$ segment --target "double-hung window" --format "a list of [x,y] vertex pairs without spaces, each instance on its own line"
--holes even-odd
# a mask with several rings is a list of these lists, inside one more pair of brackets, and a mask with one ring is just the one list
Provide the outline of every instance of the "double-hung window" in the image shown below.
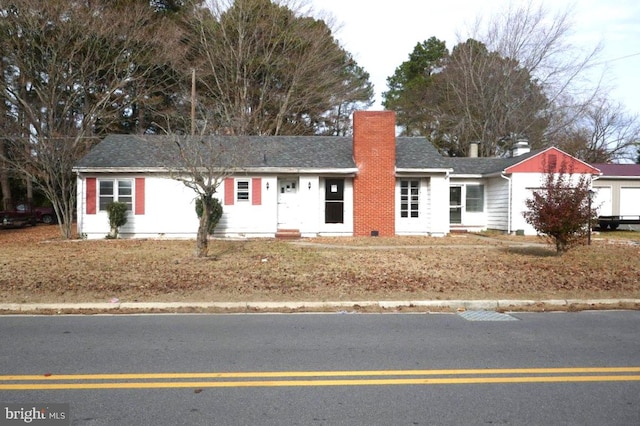
[[106,211],[109,204],[113,202],[120,202],[127,205],[127,210],[132,211],[133,209],[133,179],[110,179],[106,180],[99,180],[99,211]]
[[250,183],[249,179],[237,179],[236,182],[236,201],[241,202],[246,202],[250,201]]
[[484,185],[466,185],[466,212],[484,212]]
[[400,185],[400,214],[401,218],[419,218],[419,180],[401,180]]

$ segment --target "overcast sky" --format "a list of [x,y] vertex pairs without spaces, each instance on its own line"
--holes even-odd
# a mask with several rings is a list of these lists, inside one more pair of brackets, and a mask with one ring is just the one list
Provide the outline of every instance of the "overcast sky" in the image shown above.
[[[377,102],[371,109],[381,109],[381,93],[387,90],[386,80],[402,62],[406,60],[416,44],[433,36],[445,42],[449,51],[458,41],[456,34],[464,31],[478,17],[486,18],[497,11],[506,9],[508,0],[331,0],[308,0],[316,13],[324,12],[334,17],[338,30],[335,34],[345,48],[354,55],[357,61],[370,75],[375,88]],[[629,113],[640,115],[640,0],[554,0],[544,2],[545,7],[552,11],[572,7],[572,18],[574,34],[571,42],[579,48],[591,51],[600,42],[604,47],[599,57],[606,72],[606,83],[611,87],[610,98],[624,104]],[[514,0],[514,5],[524,2]]]

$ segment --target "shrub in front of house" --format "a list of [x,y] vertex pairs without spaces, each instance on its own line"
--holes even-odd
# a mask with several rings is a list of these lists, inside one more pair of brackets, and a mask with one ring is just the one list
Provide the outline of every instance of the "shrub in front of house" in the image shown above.
[[[215,228],[223,214],[223,208],[221,202],[216,198],[211,198],[211,207],[209,217],[209,227],[208,232],[210,235],[214,233]],[[196,213],[199,219],[201,218],[203,213],[203,206],[201,198],[196,198]]]
[[110,230],[107,236],[108,239],[116,239],[118,236],[119,228],[127,223],[127,204],[119,202],[111,202],[106,207],[107,211]]

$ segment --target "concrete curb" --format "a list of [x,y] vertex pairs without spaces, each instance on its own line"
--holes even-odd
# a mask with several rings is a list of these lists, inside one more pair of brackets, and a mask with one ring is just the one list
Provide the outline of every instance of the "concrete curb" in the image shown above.
[[427,311],[431,309],[470,310],[518,310],[523,308],[544,307],[544,311],[573,306],[611,308],[633,305],[640,306],[640,299],[560,299],[538,300],[506,300],[418,300],[396,301],[341,301],[255,302],[126,302],[104,303],[42,303],[38,304],[20,303],[0,304],[0,314],[5,314],[25,312],[36,313],[50,313],[51,311],[68,313],[88,311],[99,311],[107,313],[115,313],[119,311],[127,313],[136,312],[167,312],[185,310],[212,310],[244,312],[311,311],[322,311],[329,312],[373,308],[385,310],[395,310],[405,308],[421,308]]

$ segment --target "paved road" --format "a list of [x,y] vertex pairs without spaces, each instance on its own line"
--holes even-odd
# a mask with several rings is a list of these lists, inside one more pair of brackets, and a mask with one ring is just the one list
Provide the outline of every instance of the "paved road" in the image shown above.
[[289,424],[348,425],[519,424],[640,425],[640,311],[527,314],[512,314],[512,321],[471,321],[453,314],[368,314],[219,315],[0,317],[0,403],[70,403],[71,424],[84,425],[278,425]]

